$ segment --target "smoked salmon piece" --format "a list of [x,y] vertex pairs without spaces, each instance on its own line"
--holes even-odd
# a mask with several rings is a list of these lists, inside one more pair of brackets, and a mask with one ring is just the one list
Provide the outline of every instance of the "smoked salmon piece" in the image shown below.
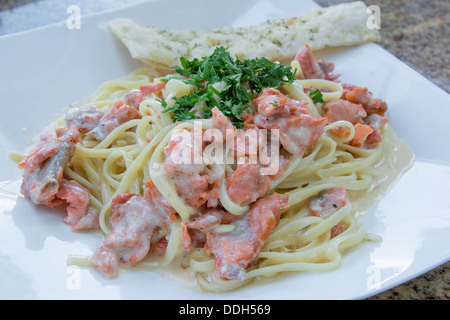
[[236,169],[231,175],[227,177],[227,193],[232,201],[240,205],[246,205],[251,203],[264,196],[271,186],[271,178],[267,175],[262,175],[260,166],[252,164],[239,164]]
[[209,208],[204,211],[198,216],[193,219],[193,220],[186,222],[186,226],[189,228],[202,230],[209,227],[220,224],[228,224],[240,218],[240,216],[230,213],[222,209],[218,208]]
[[383,116],[387,110],[387,106],[386,102],[379,99],[373,97],[371,92],[366,88],[359,87],[354,85],[350,91],[345,93],[345,99],[349,101],[354,103],[361,104],[364,108],[368,114],[376,113]]
[[[325,115],[330,123],[341,120],[345,120],[351,122],[355,127],[355,136],[348,144],[357,147],[375,148],[383,139],[381,132],[381,128],[388,122],[387,118],[379,114],[380,110],[376,112],[369,108],[364,106],[369,104],[374,100],[366,89],[352,86],[349,93],[345,94],[346,97],[352,97],[353,102],[342,99],[335,100],[327,103],[322,107],[327,111]],[[342,126],[330,129],[330,132],[340,137],[346,138],[350,133],[348,128]],[[382,100],[377,100],[376,104],[380,104]]]
[[155,85],[146,85],[142,86],[138,89],[131,89],[128,93],[124,95],[123,100],[120,100],[114,104],[111,108],[104,108],[100,109],[95,106],[93,106],[86,108],[78,108],[76,107],[70,108],[66,115],[65,121],[68,126],[74,125],[79,129],[80,133],[86,134],[90,134],[98,140],[102,141],[116,128],[122,124],[130,120],[135,119],[140,117],[139,110],[139,106],[147,95],[153,93],[158,94],[164,88],[166,83],[163,82]]
[[[99,227],[98,215],[89,210],[90,198],[89,190],[82,186],[77,181],[63,179],[60,184],[56,197],[63,202],[66,202],[70,205],[66,208],[68,215],[64,220],[65,223],[71,226],[73,231],[78,231],[86,229],[95,229]],[[60,202],[55,199],[50,206],[54,206]]]
[[190,177],[184,174],[175,173],[172,178],[173,181],[180,197],[182,197],[189,206],[195,209],[197,209],[208,201],[209,183],[208,184],[209,176],[205,174],[200,175],[197,177]]
[[39,205],[49,205],[55,198],[58,192],[59,186],[63,178],[63,171],[69,164],[76,147],[76,143],[81,142],[81,139],[78,130],[74,125],[67,128],[58,129],[56,133],[56,137],[38,146],[31,154],[26,157],[18,164],[19,168],[24,169],[23,179],[21,186],[21,193],[34,204]]
[[206,239],[205,250],[209,253],[213,253],[216,266],[215,276],[219,278],[230,279],[238,279],[243,280],[245,277],[245,270],[251,262],[255,260],[262,249],[266,240],[278,223],[280,218],[281,212],[288,208],[288,194],[280,195],[275,193],[267,197],[260,199],[251,205],[249,212],[238,220],[231,223],[235,228],[231,232],[217,233],[206,231]]
[[63,171],[69,164],[76,147],[76,143],[81,142],[78,128],[71,124],[68,128],[61,128],[57,130],[55,138],[48,140],[40,145],[28,156],[19,163],[19,168],[24,168],[24,174],[21,189],[22,194],[34,204],[52,207],[65,203],[69,203],[67,209],[68,216],[64,218],[64,222],[71,226],[73,230],[77,231],[99,227],[97,214],[93,212],[89,209],[90,199],[90,195],[89,191],[74,180],[67,180],[63,178]]
[[152,93],[158,94],[162,93],[161,92],[165,87],[167,83],[168,82],[161,82],[156,84],[146,85],[140,86],[140,88],[141,96],[144,97]]
[[[355,135],[349,143],[351,146],[362,147],[369,134],[373,132],[372,128],[364,124],[364,120],[367,116],[367,113],[361,104],[357,104],[343,99],[339,99],[326,103],[322,108],[327,111],[325,115],[330,123],[332,123],[341,120],[350,121],[355,127]],[[344,126],[330,128],[330,132],[335,135],[344,138],[350,135],[350,129]]]
[[388,123],[388,119],[387,118],[376,113],[373,113],[367,117],[365,121],[370,128],[372,128],[373,132],[367,137],[366,144],[368,148],[375,148],[377,147],[379,143],[383,141],[383,136],[381,132],[381,128],[386,124]]
[[299,50],[295,57],[295,58],[299,63],[301,67],[303,75],[305,79],[319,78],[323,78],[323,72],[319,70],[318,64],[308,44],[305,44],[305,46]]
[[[388,122],[387,118],[377,113],[372,113],[368,114],[366,110],[361,103],[366,103],[369,100],[358,100],[360,103],[356,103],[341,99],[339,99],[327,103],[322,107],[327,111],[325,115],[330,123],[341,120],[345,120],[351,122],[355,127],[355,137],[348,143],[351,145],[357,147],[375,148],[384,139],[380,129]],[[350,134],[350,130],[343,126],[332,128],[331,127],[330,132],[337,136],[345,138]],[[353,87],[353,92],[359,87]]]
[[182,244],[185,251],[190,251],[194,247],[203,247],[206,241],[206,238],[204,233],[208,227],[210,227],[221,224],[229,224],[234,221],[240,219],[241,217],[228,212],[219,208],[209,208],[204,210],[201,214],[190,221],[182,223]]
[[100,120],[104,115],[107,109],[100,109],[95,106],[92,106],[88,108],[79,108],[73,107],[69,109],[66,115],[65,119],[67,126],[73,125],[77,127],[80,133],[85,134],[93,130],[98,126]]
[[161,256],[165,254],[168,245],[168,241],[166,237],[160,239],[154,243],[151,243],[150,248],[150,254],[155,255],[157,255]]
[[352,124],[363,123],[364,121],[363,119],[367,117],[367,113],[361,104],[353,103],[342,99],[338,99],[324,104],[323,109],[326,110],[326,117],[330,123],[341,120],[345,120],[351,122]]
[[368,138],[373,132],[373,128],[368,125],[358,123],[358,124],[355,125],[355,134],[353,138],[348,143],[353,146],[358,147],[363,147]]
[[317,61],[310,48],[308,44],[305,44],[305,46],[299,50],[294,59],[299,62],[303,75],[305,79],[324,79],[332,81],[336,80],[340,75],[333,73],[335,67],[334,63],[322,59]]
[[91,131],[87,133],[92,136],[96,139],[100,141],[104,140],[111,132],[122,124],[131,120],[136,119],[140,117],[139,111],[130,106],[125,104],[122,100],[120,100],[114,104],[100,119],[97,126]]
[[300,101],[292,99],[286,96],[276,89],[270,88],[265,88],[262,92],[257,98],[253,100],[253,104],[258,107],[258,113],[264,117],[271,117],[279,115],[288,115],[295,111],[299,111],[303,113],[309,113],[308,109],[304,106],[307,104],[305,101]]
[[331,229],[330,239],[332,239],[342,233],[346,230],[346,226],[340,225],[335,225],[337,226],[333,226]]
[[278,129],[280,142],[281,144],[289,153],[301,156],[323,133],[327,120],[325,117],[321,118],[313,116],[305,106],[308,103],[304,101],[298,101],[288,98],[278,90],[269,88],[264,90],[258,98],[254,99],[253,103],[258,107],[258,111],[253,118],[253,122],[256,127],[267,129]]
[[215,107],[211,110],[212,112],[212,116],[214,127],[215,128],[221,130],[222,134],[225,136],[223,136],[225,139],[226,130],[231,130],[235,131],[236,127],[232,124],[228,117],[227,117],[216,107]]
[[162,82],[155,85],[144,85],[139,87],[141,88],[137,89],[132,89],[124,96],[123,100],[125,104],[130,106],[138,110],[140,105],[146,96],[152,93],[158,94],[162,91],[161,90],[165,88],[166,82]]
[[139,106],[142,102],[144,98],[144,97],[139,89],[131,89],[123,98],[123,100],[124,104],[129,106],[137,110],[139,110]]
[[[318,217],[325,219],[333,214],[345,206],[348,200],[348,196],[346,188],[342,187],[338,187],[322,191],[319,195],[311,199],[308,208],[311,214]],[[337,224],[331,228],[330,233],[330,240],[345,231],[347,227],[341,224]]]
[[323,191],[317,196],[311,199],[308,208],[311,214],[318,217],[325,218],[342,208],[348,201],[348,197],[346,188],[342,187],[333,188]]
[[158,207],[154,200],[134,194],[122,194],[117,196],[112,200],[110,225],[111,231],[107,236],[100,247],[96,250],[91,259],[92,263],[98,267],[106,276],[111,278],[117,276],[119,265],[133,265],[144,258],[149,253],[151,240],[156,230],[159,228],[166,230],[170,227],[171,219],[164,211]]
[[203,130],[195,128],[192,131],[184,130],[174,133],[164,151],[166,158],[164,162],[164,168],[166,173],[170,175],[175,186],[179,196],[184,199],[187,204],[193,208],[197,209],[208,201],[213,199],[213,195],[210,195],[209,192],[217,193],[209,184],[210,176],[205,172],[206,164],[203,160],[202,154],[204,145],[203,140]]
[[151,179],[149,178],[144,181],[146,188],[144,192],[144,197],[151,199],[170,217],[173,222],[176,218],[176,211],[165,198],[164,198]]

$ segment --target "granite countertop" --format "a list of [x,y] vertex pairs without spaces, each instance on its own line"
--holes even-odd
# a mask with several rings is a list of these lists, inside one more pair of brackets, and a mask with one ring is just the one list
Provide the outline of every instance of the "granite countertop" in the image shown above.
[[[381,10],[381,27],[380,32],[383,40],[378,44],[448,93],[450,92],[450,1],[444,0],[365,0],[366,5],[378,5]],[[0,35],[12,33],[41,26],[53,22],[63,21],[67,15],[65,9],[75,2],[72,0],[3,0],[0,4]],[[424,274],[396,287],[369,298],[367,300],[423,300],[427,299],[446,300],[450,299],[450,261]],[[90,12],[96,12],[118,6],[136,2],[136,0],[115,0],[91,1],[75,1],[85,3],[84,10]],[[351,0],[316,0],[317,3],[323,6],[327,6],[344,2],[351,2]],[[47,9],[45,17],[35,13],[37,5]],[[55,7],[64,8],[56,11]]]

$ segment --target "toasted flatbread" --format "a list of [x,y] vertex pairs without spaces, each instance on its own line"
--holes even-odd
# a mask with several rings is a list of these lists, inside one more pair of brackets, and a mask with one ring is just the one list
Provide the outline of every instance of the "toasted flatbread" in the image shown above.
[[260,24],[235,28],[230,26],[209,30],[169,30],[151,26],[140,25],[129,19],[120,18],[110,21],[109,25],[112,31],[123,43],[128,49],[132,57],[149,64],[169,67],[180,63],[179,58],[184,57],[189,60],[210,55],[217,46],[224,46],[233,54],[241,59],[245,58],[264,57],[272,61],[283,60],[294,57],[298,50],[307,43],[313,51],[327,47],[353,45],[371,41],[380,41],[378,29],[368,29],[366,22],[369,17],[366,6],[362,1],[350,2],[312,11],[293,18],[274,20],[270,20]]

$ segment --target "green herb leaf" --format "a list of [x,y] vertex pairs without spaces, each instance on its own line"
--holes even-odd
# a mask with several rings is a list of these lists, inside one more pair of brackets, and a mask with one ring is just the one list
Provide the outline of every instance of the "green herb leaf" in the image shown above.
[[[163,82],[174,78],[196,87],[189,95],[182,97],[174,97],[175,103],[172,107],[166,108],[163,112],[169,112],[174,120],[178,121],[194,119],[196,112],[192,110],[197,101],[203,101],[205,106],[203,112],[203,118],[210,118],[212,114],[211,110],[216,106],[225,114],[236,127],[243,127],[241,113],[247,109],[250,102],[266,88],[277,88],[286,83],[292,83],[295,79],[295,72],[292,72],[291,67],[272,62],[265,58],[247,59],[233,59],[228,51],[223,47],[217,47],[211,56],[189,61],[184,58],[180,58],[181,67],[176,65],[173,70],[183,77],[170,77],[160,78]],[[220,88],[224,88],[220,92],[213,84],[221,82]],[[221,98],[219,104],[214,96]],[[167,102],[163,102],[162,106],[167,106]]]
[[316,90],[311,90],[309,93],[309,95],[312,99],[314,104],[319,103],[324,103],[323,96],[319,89],[314,89]]

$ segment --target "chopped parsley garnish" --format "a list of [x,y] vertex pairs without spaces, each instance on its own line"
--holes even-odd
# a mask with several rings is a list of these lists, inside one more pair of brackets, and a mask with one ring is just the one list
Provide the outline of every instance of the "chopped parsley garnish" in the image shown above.
[[[217,47],[213,54],[200,60],[196,58],[190,61],[180,57],[181,67],[175,66],[174,71],[182,77],[173,76],[161,78],[162,82],[172,79],[178,79],[188,84],[194,85],[195,89],[187,96],[172,98],[177,102],[162,112],[170,112],[173,119],[179,121],[198,118],[193,106],[199,101],[204,101],[204,108],[200,112],[203,118],[210,118],[212,114],[211,110],[216,106],[238,128],[242,127],[241,113],[248,108],[248,104],[266,88],[277,88],[286,83],[292,83],[295,79],[295,75],[290,66],[274,63],[265,58],[245,59],[233,59],[228,51],[223,47]],[[162,106],[167,106],[167,101],[161,100]],[[216,101],[215,96],[220,97]],[[221,84],[214,86],[217,82]]]
[[319,103],[324,103],[323,96],[319,89],[314,89],[316,90],[312,90],[309,92],[309,96],[311,97],[314,104]]

